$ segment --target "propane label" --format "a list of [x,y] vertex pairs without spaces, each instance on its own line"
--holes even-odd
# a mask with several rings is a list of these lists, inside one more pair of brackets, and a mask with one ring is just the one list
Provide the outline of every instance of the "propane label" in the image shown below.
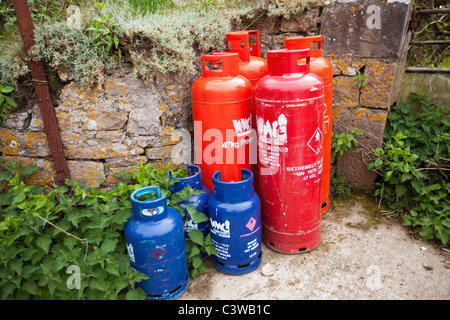
[[279,115],[277,120],[272,122],[266,121],[262,118],[257,118],[258,139],[259,155],[259,161],[264,165],[270,167],[279,167],[279,155],[288,151],[288,149],[285,145],[287,141],[287,118],[283,113]]
[[310,180],[318,178],[320,178],[322,172],[323,166],[323,158],[321,158],[321,159],[313,163],[305,165],[292,167],[286,167],[286,171],[288,172],[292,172],[295,176],[298,176],[302,178],[302,180]]
[[245,135],[250,134],[252,127],[251,115],[247,118],[243,118],[235,120],[232,120],[234,129],[237,135],[237,136],[241,136]]
[[[253,142],[252,125],[252,114],[247,118],[243,118],[232,120],[234,130],[234,134],[229,134],[228,131],[233,131],[227,129],[225,140],[233,140],[231,141],[225,141],[222,145],[222,149],[238,149],[245,146],[250,144]],[[238,138],[236,142],[234,137],[241,137],[243,138]]]

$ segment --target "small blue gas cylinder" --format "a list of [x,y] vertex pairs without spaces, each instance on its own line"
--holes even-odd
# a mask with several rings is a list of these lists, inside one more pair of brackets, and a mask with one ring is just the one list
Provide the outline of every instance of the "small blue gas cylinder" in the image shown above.
[[253,173],[247,169],[241,169],[241,181],[231,182],[225,182],[221,181],[221,172],[217,170],[212,177],[214,188],[208,202],[208,209],[211,226],[211,238],[213,243],[218,254],[212,256],[213,265],[218,270],[226,274],[239,275],[253,271],[260,265],[262,257],[261,244],[261,213],[260,200],[253,187]]
[[[182,219],[178,211],[168,206],[166,197],[161,197],[160,186],[151,186],[138,189],[131,194],[132,215],[126,224],[124,230],[127,250],[131,261],[131,265],[134,269],[147,275],[149,279],[140,281],[137,285],[146,292],[148,300],[170,300],[175,299],[182,295],[188,287],[189,279],[187,260]],[[139,200],[140,197],[156,193],[156,198],[147,200]]]
[[[185,238],[186,240],[190,240],[188,233],[193,230],[196,229],[200,230],[205,238],[210,231],[209,219],[203,222],[196,223],[192,219],[186,209],[188,204],[194,206],[198,212],[200,212],[208,216],[208,200],[211,194],[211,191],[202,185],[202,176],[200,167],[190,164],[187,166],[189,176],[184,178],[173,177],[171,171],[168,172],[170,178],[178,180],[169,190],[173,193],[179,192],[188,186],[194,189],[203,191],[204,192],[197,195],[193,195],[188,202],[188,200],[178,203],[185,211],[186,217],[184,224]],[[202,259],[206,259],[208,255],[206,252],[201,255]]]

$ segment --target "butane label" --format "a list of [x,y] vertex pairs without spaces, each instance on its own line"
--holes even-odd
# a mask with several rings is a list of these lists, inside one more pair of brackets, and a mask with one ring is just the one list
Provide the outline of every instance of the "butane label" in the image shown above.
[[230,222],[227,220],[226,220],[222,223],[214,220],[210,218],[211,226],[211,232],[216,235],[220,237],[229,238],[230,236]]

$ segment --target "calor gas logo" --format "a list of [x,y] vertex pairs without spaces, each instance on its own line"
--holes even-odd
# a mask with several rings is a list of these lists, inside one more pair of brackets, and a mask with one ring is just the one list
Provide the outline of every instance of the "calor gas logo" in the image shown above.
[[259,117],[257,119],[257,124],[258,136],[260,140],[264,140],[265,142],[274,144],[279,145],[284,145],[287,141],[287,119],[284,114],[280,114],[277,120],[272,122],[268,120],[264,122],[264,119]]
[[252,126],[251,115],[247,118],[242,118],[237,120],[233,120],[233,126],[237,136],[240,136],[250,134]]
[[229,238],[230,236],[230,222],[227,220],[221,223],[210,218],[211,226],[211,232],[221,237]]

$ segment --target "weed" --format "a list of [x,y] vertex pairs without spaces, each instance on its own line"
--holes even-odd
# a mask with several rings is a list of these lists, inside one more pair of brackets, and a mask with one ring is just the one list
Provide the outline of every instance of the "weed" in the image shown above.
[[10,86],[4,86],[0,83],[0,125],[2,124],[5,119],[5,114],[6,114],[10,113],[13,109],[17,107],[17,105],[13,98],[9,95],[13,90],[14,92],[14,88]]
[[[168,177],[167,169],[157,169],[151,164],[141,164],[137,173],[118,175],[126,179],[109,191],[84,187],[74,180],[66,180],[66,185],[52,189],[41,186],[25,185],[22,178],[40,168],[35,166],[20,166],[19,162],[12,161],[3,164],[0,174],[0,261],[0,299],[145,299],[145,292],[134,284],[147,278],[144,274],[133,270],[126,249],[123,232],[124,226],[132,212],[130,196],[133,191],[141,187],[151,185],[159,185],[163,196],[170,196],[169,187],[178,180]],[[202,249],[209,254],[216,253],[209,235],[205,238],[198,232],[190,232],[190,240],[186,245],[191,276],[195,277],[198,273],[206,270],[200,257]],[[76,291],[69,284],[69,267],[79,267],[81,280]],[[187,200],[198,191],[186,188],[167,204],[175,207],[179,201]],[[196,210],[188,205],[188,211],[194,221],[205,219]],[[178,177],[184,172],[177,172]],[[181,208],[180,214],[185,214]]]
[[362,132],[355,128],[351,127],[351,133],[342,132],[340,135],[336,134],[332,132],[332,143],[331,147],[332,151],[332,155],[333,159],[338,153],[341,156],[351,148],[354,147],[358,147],[358,142],[355,137],[354,135],[360,135],[363,133]]
[[[412,101],[394,107],[389,114],[384,136],[385,142],[382,147],[373,150],[373,162],[368,165],[368,170],[374,170],[380,174],[380,180],[376,184],[375,195],[385,201],[389,208],[403,215],[404,225],[418,227],[423,240],[439,239],[444,245],[449,243],[450,229],[450,200],[448,196],[450,189],[449,175],[450,167],[450,116],[445,114],[444,110],[426,101],[424,97],[411,92],[410,96]],[[418,107],[418,112],[413,112],[414,104]]]

